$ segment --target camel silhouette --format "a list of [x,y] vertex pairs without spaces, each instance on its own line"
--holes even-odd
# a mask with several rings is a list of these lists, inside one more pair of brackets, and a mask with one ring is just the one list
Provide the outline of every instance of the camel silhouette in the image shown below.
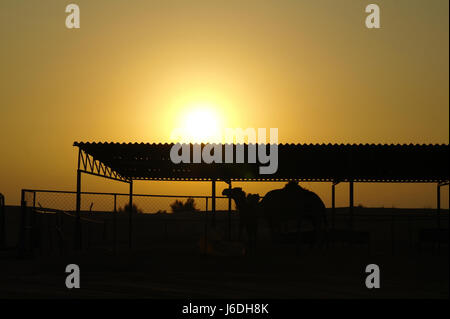
[[257,232],[257,214],[259,201],[260,197],[259,194],[246,194],[241,187],[229,189],[229,188],[223,190],[222,195],[230,198],[234,200],[237,209],[239,214],[239,230],[238,239],[241,240],[244,226],[247,234],[247,239],[251,242],[256,240]]
[[300,235],[301,225],[303,221],[310,221],[315,231],[316,242],[323,244],[325,228],[327,226],[326,217],[326,209],[324,203],[317,194],[302,187],[295,181],[290,181],[281,189],[276,189],[268,192],[259,204],[259,210],[268,222],[273,241],[280,232],[280,227],[282,222],[288,222],[293,220],[297,221],[298,244],[300,244]]
[[269,227],[272,241],[276,241],[281,235],[281,224],[285,222],[297,221],[297,251],[300,247],[300,233],[302,221],[309,221],[313,225],[315,236],[315,242],[321,244],[325,237],[324,235],[327,224],[326,219],[326,211],[324,203],[317,194],[302,187],[296,181],[291,181],[282,188],[269,191],[259,203],[259,194],[247,194],[240,188],[225,189],[222,194],[233,199],[239,212],[240,219],[239,230],[239,239],[241,238],[242,230],[245,226],[249,241],[255,242],[257,238],[257,233],[258,217],[263,217],[267,220]]

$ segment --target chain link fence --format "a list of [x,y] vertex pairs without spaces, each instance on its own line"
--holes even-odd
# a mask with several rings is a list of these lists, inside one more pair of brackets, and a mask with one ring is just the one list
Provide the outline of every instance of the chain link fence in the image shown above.
[[[132,222],[130,228],[129,199],[129,194],[119,193],[104,193],[82,192],[80,209],[81,241],[83,248],[90,249],[101,249],[115,251],[126,248],[133,242],[133,248],[146,248],[159,243],[178,242],[206,242],[206,237],[214,226],[214,232],[218,232],[220,237],[229,239],[237,238],[239,219],[232,203],[224,196],[216,196],[216,212],[212,214],[212,196],[162,195],[151,195],[133,194],[133,213],[131,217]],[[62,255],[66,251],[76,249],[76,192],[66,191],[32,190],[23,190],[24,206],[21,213],[23,222],[19,245],[24,252],[45,254],[57,251]],[[188,200],[193,200],[190,211],[173,211],[171,206],[177,202],[184,203]]]
[[[208,237],[214,232],[214,236],[230,240],[237,240],[239,236],[239,219],[234,207],[234,202],[230,207],[229,198],[221,196],[216,196],[216,213],[212,214],[212,196],[154,195],[133,194],[133,203],[137,209],[131,216],[131,229],[130,225],[130,215],[126,207],[129,202],[129,194],[82,192],[80,217],[82,246],[86,249],[100,249],[114,251],[128,249],[133,242],[133,249],[147,248],[174,242],[178,246],[188,245],[201,249],[201,245],[206,243]],[[375,246],[389,248],[395,254],[407,249],[416,249],[418,244],[427,244],[429,248],[448,243],[448,210],[442,210],[439,215],[432,209],[403,209],[355,207],[351,216],[348,208],[336,208],[333,226],[331,228],[331,209],[327,210],[329,242],[333,245],[346,244]],[[61,254],[76,248],[76,193],[67,191],[23,190],[22,224],[19,244],[24,251],[44,254],[57,252]],[[176,201],[186,202],[190,197],[194,200],[196,211],[172,212],[171,205]],[[267,223],[260,219],[259,226],[260,239],[268,239],[269,230]],[[296,224],[284,225],[284,231],[291,234],[296,232]],[[301,231],[312,232],[310,225],[304,225]]]
[[[139,212],[151,214],[161,212],[171,213],[171,206],[176,200],[180,201],[184,201],[189,198],[194,199],[196,207],[199,211],[207,211],[211,210],[212,200],[211,196],[164,195],[133,194],[133,204],[137,206]],[[76,196],[76,192],[64,191],[30,190],[26,190],[25,200],[28,206],[39,207],[47,207],[67,211],[75,211]],[[110,212],[124,210],[129,201],[129,194],[121,193],[105,193],[81,192],[81,211],[88,212]],[[228,197],[216,196],[216,210],[221,211],[228,210]]]

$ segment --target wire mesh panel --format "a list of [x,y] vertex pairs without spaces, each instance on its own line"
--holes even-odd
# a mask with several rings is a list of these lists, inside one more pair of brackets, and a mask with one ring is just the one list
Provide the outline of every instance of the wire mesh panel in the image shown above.
[[[212,214],[212,196],[162,195],[133,195],[133,213],[130,217],[129,207],[130,195],[121,193],[104,193],[82,192],[80,210],[81,240],[83,248],[90,249],[104,249],[114,251],[128,246],[130,239],[130,219],[132,227],[132,241],[136,247],[146,247],[158,241],[197,241],[205,235],[206,225],[214,220],[216,229],[221,229],[222,233],[228,232],[238,233],[231,228],[236,227],[238,217],[235,211],[229,216],[228,206],[229,200],[224,197],[216,197],[216,214]],[[63,253],[76,247],[76,193],[67,191],[29,190],[24,190],[23,194],[24,204],[23,233],[21,237],[26,244],[25,250],[29,252],[35,251],[42,254],[53,253]]]
[[[143,194],[133,195],[133,211],[131,215],[128,207],[130,199],[129,194],[117,193],[95,193],[83,192],[81,196],[80,222],[81,228],[81,241],[83,249],[100,249],[110,251],[128,249],[130,241],[130,229],[132,229],[131,239],[135,248],[147,249],[159,244],[170,243],[194,245],[213,232],[219,237],[238,241],[240,237],[240,219],[233,202],[232,211],[228,211],[229,199],[221,196],[216,198],[216,213],[212,213],[212,196],[158,195],[149,195]],[[28,190],[23,190],[23,197],[25,204],[21,211],[21,232],[20,236],[23,250],[44,254],[63,253],[76,248],[76,223],[77,217],[75,209],[76,192]],[[338,236],[356,236],[355,243],[362,240],[360,235],[368,234],[371,244],[392,247],[392,252],[414,247],[423,235],[424,230],[436,228],[436,211],[431,209],[427,210],[412,210],[354,207],[353,222],[348,208],[336,208],[335,227],[338,231]],[[259,218],[258,234],[261,240],[270,240],[270,229],[264,218]],[[441,211],[441,225],[448,225],[448,210]],[[296,224],[282,226],[285,232],[297,231]],[[312,225],[304,224],[301,231],[312,229]],[[328,210],[328,223],[330,224],[331,210]],[[241,229],[241,234],[245,239],[245,229]]]

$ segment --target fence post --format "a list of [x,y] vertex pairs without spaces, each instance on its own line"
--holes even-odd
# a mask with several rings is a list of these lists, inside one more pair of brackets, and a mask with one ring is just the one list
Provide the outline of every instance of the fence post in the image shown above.
[[114,194],[114,202],[113,221],[113,251],[114,255],[116,254],[117,246],[117,196],[118,195]]
[[392,255],[394,255],[395,251],[395,228],[394,230],[395,224],[395,219],[394,221],[395,215],[393,210],[391,210],[391,247]]
[[129,185],[129,248],[131,251],[132,247],[132,224],[133,206],[133,182],[134,181],[130,180]]
[[5,248],[6,246],[6,242],[5,223],[5,210],[4,206],[5,206],[4,196],[0,193],[0,249]]
[[81,250],[82,248],[82,240],[81,219],[80,213],[81,207],[81,171],[79,168],[77,171],[77,175],[76,196],[76,210],[75,231],[75,246],[76,250]]
[[26,240],[26,226],[27,210],[25,198],[25,192],[23,189],[21,192],[21,216],[19,233],[18,248],[18,258],[23,258],[25,254]]

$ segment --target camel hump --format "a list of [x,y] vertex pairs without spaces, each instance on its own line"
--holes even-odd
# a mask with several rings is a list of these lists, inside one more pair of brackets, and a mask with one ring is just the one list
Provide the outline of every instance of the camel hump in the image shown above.
[[261,202],[261,203],[265,203],[273,200],[276,199],[280,198],[283,194],[283,190],[281,189],[277,189],[267,192],[266,194],[263,198]]

